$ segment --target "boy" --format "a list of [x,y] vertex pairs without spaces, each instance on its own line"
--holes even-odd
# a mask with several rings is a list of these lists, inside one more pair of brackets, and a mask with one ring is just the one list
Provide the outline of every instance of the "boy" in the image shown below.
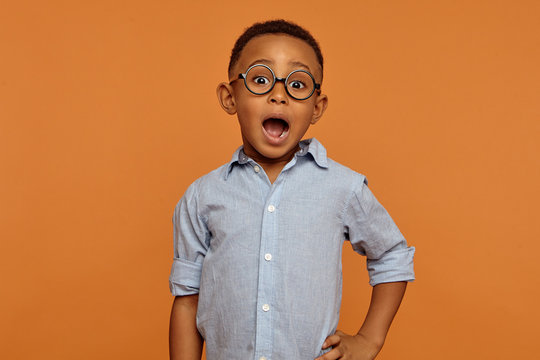
[[[170,359],[200,359],[204,340],[209,360],[224,359],[292,360],[297,359],[373,359],[380,350],[406,288],[406,282],[414,279],[412,264],[414,249],[409,246],[387,213],[369,191],[365,177],[327,158],[325,148],[315,139],[301,140],[310,125],[318,122],[327,107],[328,99],[321,91],[323,60],[318,44],[306,30],[289,22],[277,20],[252,25],[236,42],[229,65],[229,82],[218,84],[217,95],[222,108],[230,115],[236,115],[240,124],[243,146],[235,152],[230,162],[197,180],[189,187],[174,211],[174,259],[170,279],[170,288],[175,298],[171,315],[170,334]],[[341,253],[343,240],[349,240],[356,252],[366,256],[373,291],[371,304],[364,322],[358,333],[353,336],[336,331],[341,298]]]

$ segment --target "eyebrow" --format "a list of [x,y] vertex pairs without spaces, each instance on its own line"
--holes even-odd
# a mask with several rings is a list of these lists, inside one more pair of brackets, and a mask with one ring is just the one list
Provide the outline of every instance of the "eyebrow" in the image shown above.
[[256,64],[262,64],[269,65],[273,64],[273,62],[267,59],[262,58],[260,59],[254,60],[254,61],[249,64],[248,64],[247,68],[248,68]]
[[[305,69],[311,73],[313,73],[309,67],[310,66],[308,66],[302,62],[298,61],[290,61],[289,64],[290,65],[297,68],[299,67]],[[247,66],[248,68],[256,64],[272,65],[273,63],[272,61],[267,59],[262,58],[256,60],[252,62]]]
[[301,67],[306,69],[311,73],[312,73],[311,69],[305,64],[299,61],[291,61],[293,62],[289,62],[289,64],[294,66],[297,67]]

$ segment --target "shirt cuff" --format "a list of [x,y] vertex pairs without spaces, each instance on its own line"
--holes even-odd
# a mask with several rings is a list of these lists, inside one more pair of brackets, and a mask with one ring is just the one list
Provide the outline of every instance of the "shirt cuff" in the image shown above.
[[202,264],[178,258],[174,258],[169,280],[169,287],[173,296],[181,296],[198,294],[199,290],[200,280],[202,268]]
[[394,248],[386,252],[378,259],[367,259],[367,267],[370,279],[370,285],[374,286],[381,283],[405,281],[413,281],[415,278],[413,263],[413,259],[415,251],[415,247],[408,247],[404,247]]

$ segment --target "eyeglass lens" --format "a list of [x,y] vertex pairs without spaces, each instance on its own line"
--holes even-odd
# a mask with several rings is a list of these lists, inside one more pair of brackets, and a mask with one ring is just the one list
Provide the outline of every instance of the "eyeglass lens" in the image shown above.
[[[263,94],[268,92],[273,88],[275,77],[267,66],[258,65],[253,67],[246,73],[245,80],[246,85],[250,91],[256,94]],[[314,90],[315,85],[314,81],[310,75],[303,71],[293,71],[288,77],[286,85],[287,92],[294,98],[299,99],[303,99],[309,97]]]

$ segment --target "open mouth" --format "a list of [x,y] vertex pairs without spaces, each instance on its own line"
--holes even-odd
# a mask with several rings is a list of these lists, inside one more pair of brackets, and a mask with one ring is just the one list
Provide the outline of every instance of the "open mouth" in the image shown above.
[[263,121],[263,127],[265,131],[270,137],[275,138],[283,138],[288,135],[289,130],[289,126],[288,122],[280,118],[271,117]]

